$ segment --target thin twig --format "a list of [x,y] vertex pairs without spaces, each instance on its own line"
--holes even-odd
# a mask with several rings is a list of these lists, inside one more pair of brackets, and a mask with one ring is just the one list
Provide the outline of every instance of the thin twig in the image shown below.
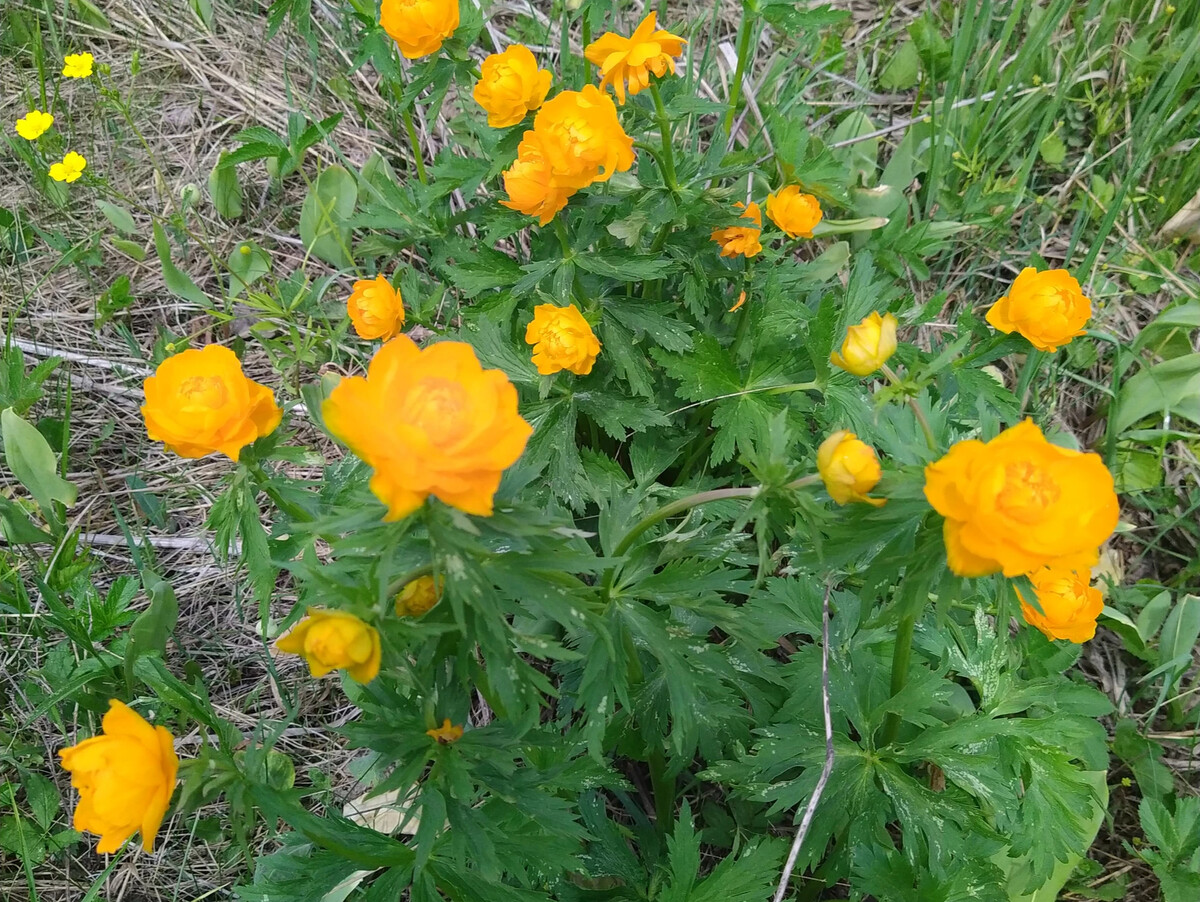
[[804,814],[791,847],[773,902],[781,902],[785,895],[803,842],[811,826],[812,821],[830,775],[834,761],[834,750],[831,720],[828,666],[829,640],[829,603],[831,586],[827,583],[822,608],[822,701],[826,749],[823,769]]

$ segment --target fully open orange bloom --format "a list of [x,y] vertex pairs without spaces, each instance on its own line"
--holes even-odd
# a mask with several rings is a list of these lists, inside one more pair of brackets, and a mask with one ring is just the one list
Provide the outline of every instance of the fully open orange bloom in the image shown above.
[[310,608],[305,617],[274,644],[281,652],[304,656],[313,677],[320,678],[335,670],[345,670],[351,678],[360,683],[368,683],[378,675],[381,662],[381,642],[377,630],[354,615],[343,611]]
[[505,128],[521,122],[529,112],[541,106],[550,88],[552,77],[551,71],[539,69],[536,59],[528,47],[514,43],[503,52],[489,55],[481,65],[481,76],[473,91],[473,97],[488,114],[488,126],[495,128]]
[[416,511],[430,494],[467,513],[490,516],[502,472],[519,458],[533,428],[518,414],[516,390],[501,370],[483,370],[470,344],[444,341],[422,350],[403,334],[384,345],[371,360],[367,376],[343,378],[321,407],[327,428],[374,470],[369,487],[388,509],[385,519],[394,521]]
[[100,835],[96,851],[101,854],[115,853],[136,832],[141,831],[144,851],[153,852],[154,840],[167,811],[176,782],[178,763],[171,734],[162,726],[152,726],[137,713],[118,700],[110,700],[110,706],[102,721],[102,735],[92,737],[59,752],[63,768],[71,773],[72,786],[81,794],[74,814],[74,829]]
[[812,238],[814,234],[813,230],[823,217],[819,201],[813,195],[802,193],[798,185],[788,185],[778,192],[767,195],[767,215],[775,224],[791,238]]
[[950,569],[960,576],[980,576],[1000,571],[1011,578],[1047,567],[1058,569],[1088,569],[1096,563],[1099,546],[1111,535],[1118,521],[1118,504],[1111,476],[1098,455],[1066,449],[1049,443],[1035,424],[1027,419],[986,443],[976,440],[959,441],[945,456],[925,468],[925,495],[934,509],[944,516],[944,535]]
[[1083,327],[1091,316],[1091,300],[1083,294],[1079,282],[1066,271],[1060,269],[1038,272],[1034,267],[1026,267],[1015,279],[1007,294],[992,306],[985,315],[988,323],[1001,332],[1009,334],[1016,330],[1040,350],[1053,352],[1084,332]]
[[879,507],[885,503],[885,499],[872,498],[867,495],[880,481],[882,473],[879,461],[874,449],[862,441],[852,432],[840,429],[827,437],[818,448],[818,471],[831,498],[840,506],[853,502],[864,502]]
[[543,304],[535,307],[533,319],[526,328],[525,341],[533,346],[532,360],[541,375],[550,375],[565,369],[577,375],[586,375],[590,373],[601,347],[590,325],[575,305],[560,307],[553,304]]
[[163,442],[168,449],[184,458],[199,458],[217,451],[236,461],[243,447],[272,432],[280,424],[282,413],[269,388],[247,378],[236,355],[224,346],[210,345],[200,349],[188,349],[163,361],[153,375],[144,381],[145,404],[141,407],[150,440]]
[[648,87],[651,74],[661,77],[676,71],[674,57],[681,55],[685,40],[667,31],[657,28],[656,12],[649,12],[629,38],[612,32],[607,33],[588,45],[585,51],[586,58],[599,68],[601,76],[600,89],[612,85],[620,104],[624,105],[627,85],[629,94],[636,94]]
[[732,226],[713,230],[710,238],[721,246],[720,256],[725,257],[741,256],[752,257],[763,251],[760,241],[762,220],[760,208],[756,202],[751,202],[748,207],[740,203],[736,206],[746,209],[742,217],[753,221],[756,227],[744,226]]
[[1044,569],[1030,575],[1035,590],[1040,612],[1018,594],[1025,620],[1051,639],[1062,639],[1077,643],[1088,641],[1095,636],[1096,621],[1105,606],[1101,592],[1091,585],[1088,574],[1075,571],[1061,571]]
[[382,0],[380,19],[381,26],[396,43],[404,56],[409,59],[418,59],[437,52],[447,38],[453,35],[460,23],[459,0]]
[[367,340],[381,339],[386,341],[398,334],[405,320],[405,315],[401,295],[381,273],[374,280],[356,280],[347,304],[348,314],[358,336]]
[[540,226],[548,224],[559,211],[565,207],[569,199],[577,190],[572,180],[566,180],[556,176],[547,157],[542,151],[542,138],[534,131],[526,131],[518,149],[518,158],[510,168],[502,174],[505,190],[509,197],[500,203],[523,214],[538,217]]

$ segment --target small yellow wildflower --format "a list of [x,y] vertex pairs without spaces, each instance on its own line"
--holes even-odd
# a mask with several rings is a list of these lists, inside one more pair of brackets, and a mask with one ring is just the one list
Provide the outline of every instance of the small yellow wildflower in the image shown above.
[[62,71],[62,76],[70,78],[86,78],[92,76],[94,59],[92,54],[85,52],[83,53],[67,55],[64,59],[64,67]]
[[55,163],[49,169],[50,177],[57,181],[64,181],[69,183],[79,179],[87,165],[86,159],[79,153],[72,151],[66,154],[61,162]]
[[19,136],[29,141],[35,141],[52,126],[54,119],[52,114],[33,109],[26,116],[17,120],[15,124],[15,129]]

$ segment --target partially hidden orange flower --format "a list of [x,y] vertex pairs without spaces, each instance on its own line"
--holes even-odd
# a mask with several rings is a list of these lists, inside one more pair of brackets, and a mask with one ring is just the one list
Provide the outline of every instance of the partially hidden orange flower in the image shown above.
[[426,613],[439,603],[443,589],[444,580],[428,575],[423,575],[405,584],[394,600],[394,609],[397,616],[417,617]]
[[447,38],[453,35],[460,23],[459,0],[381,0],[380,25],[395,42],[406,59],[419,59],[437,52]]
[[488,113],[488,126],[495,128],[506,128],[521,122],[529,112],[535,110],[542,105],[551,86],[552,75],[549,70],[540,69],[531,50],[523,44],[513,44],[502,53],[491,54],[482,63],[481,76],[473,91],[474,100]]
[[766,206],[768,218],[791,238],[805,238],[810,239],[814,237],[814,229],[824,217],[819,202],[813,195],[802,193],[798,185],[789,185],[777,192],[768,195]]
[[199,458],[218,451],[236,462],[243,447],[270,433],[281,423],[282,413],[269,387],[246,378],[237,357],[230,349],[217,345],[209,345],[201,349],[189,349],[164,360],[153,375],[144,381],[145,402],[141,408],[150,440],[163,442],[167,449],[185,458]]
[[367,340],[381,339],[385,341],[398,334],[406,318],[401,295],[381,273],[372,280],[356,280],[347,304],[348,315],[358,336]]
[[590,373],[601,347],[590,325],[574,303],[562,308],[549,303],[535,306],[533,319],[526,328],[525,341],[533,347],[532,361],[541,375],[550,375],[565,369],[577,375],[586,375]]
[[343,611],[309,608],[305,617],[275,643],[276,648],[283,652],[302,656],[308,664],[311,676],[320,678],[335,670],[343,670],[357,682],[366,684],[378,675],[381,662],[381,642],[377,630],[354,615]]
[[685,40],[667,31],[657,28],[657,12],[650,12],[628,38],[613,32],[606,33],[585,48],[586,59],[598,67],[601,77],[600,90],[611,85],[620,104],[624,105],[627,87],[629,94],[634,95],[649,86],[651,74],[660,77],[675,72],[675,58],[682,53]]
[[330,432],[374,470],[369,487],[388,509],[385,520],[394,521],[415,512],[430,495],[467,513],[490,516],[502,472],[518,460],[533,429],[517,412],[517,392],[502,370],[483,370],[470,344],[446,341],[421,349],[404,334],[386,343],[371,359],[366,377],[344,377],[321,406],[324,420]]
[[596,182],[607,181],[616,171],[627,171],[634,163],[633,139],[622,129],[614,102],[591,84],[579,91],[564,91],[542,105],[535,118],[533,130],[526,131],[518,148],[518,159],[503,177],[509,198],[502,204],[527,215],[537,215],[541,225],[547,224],[575,192]]
[[143,850],[150,852],[167,811],[177,778],[178,762],[172,735],[163,726],[153,726],[121,701],[111,700],[102,721],[102,735],[83,740],[75,746],[58,751],[63,768],[71,773],[72,786],[81,794],[72,820],[76,830],[101,836],[95,851],[101,854],[115,853],[134,833],[141,831]]
[[935,510],[945,518],[943,529],[949,567],[957,575],[975,577],[1000,572],[1011,577],[1047,568],[1088,570],[1097,562],[1099,546],[1112,534],[1118,521],[1119,510],[1112,477],[1099,456],[1052,445],[1034,423],[1027,419],[988,442],[969,440],[956,443],[945,456],[926,467],[924,494]]
[[760,242],[762,219],[760,208],[756,202],[752,202],[747,206],[740,203],[736,206],[745,210],[741,216],[754,222],[756,226],[736,226],[714,229],[711,234],[711,239],[721,247],[720,256],[725,257],[744,256],[748,258],[756,255],[763,250]]
[[1079,282],[1065,270],[1058,269],[1039,272],[1034,267],[1026,267],[1015,279],[1007,294],[994,304],[987,312],[986,319],[997,330],[1006,334],[1017,331],[1039,350],[1053,352],[1084,332],[1083,327],[1092,315],[1091,300],[1084,295]]
[[876,452],[852,432],[840,429],[827,437],[818,448],[817,462],[819,473],[831,498],[840,506],[853,502],[863,502],[879,507],[885,503],[885,499],[868,497],[867,493],[877,485],[883,475]]
[[426,734],[435,740],[440,744],[450,744],[462,738],[464,731],[461,725],[453,725],[449,718],[445,718],[441,727],[426,731]]
[[1051,639],[1059,639],[1080,643],[1093,639],[1096,631],[1096,621],[1105,606],[1101,592],[1090,584],[1089,575],[1085,572],[1043,569],[1030,574],[1040,612],[1018,592],[1023,614],[1027,622]]

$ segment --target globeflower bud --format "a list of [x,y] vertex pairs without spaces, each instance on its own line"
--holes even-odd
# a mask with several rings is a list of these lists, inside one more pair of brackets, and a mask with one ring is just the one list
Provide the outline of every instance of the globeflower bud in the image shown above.
[[858,324],[850,327],[840,350],[831,354],[830,361],[833,365],[856,376],[865,377],[882,367],[895,351],[897,346],[896,333],[898,322],[891,313],[882,316],[877,312],[873,312]]
[[347,311],[358,337],[368,340],[381,339],[386,341],[398,334],[405,320],[405,315],[401,295],[381,273],[374,280],[356,280],[347,304]]
[[541,375],[550,375],[565,369],[577,375],[586,375],[590,373],[601,347],[590,326],[579,310],[573,304],[566,307],[557,307],[551,303],[535,306],[534,318],[527,328],[525,338],[526,342],[534,346],[532,360]]
[[1027,622],[1052,639],[1060,639],[1081,643],[1095,637],[1096,621],[1104,606],[1101,592],[1091,585],[1087,574],[1076,571],[1044,569],[1030,575],[1035,591],[1040,612],[1025,600],[1018,590],[1022,612]]
[[798,185],[789,185],[777,192],[767,196],[767,215],[775,224],[791,238],[806,238],[811,239],[814,235],[813,230],[823,217],[823,213],[816,197],[802,193]]
[[1017,331],[1039,350],[1053,352],[1084,332],[1083,327],[1092,314],[1091,300],[1083,294],[1080,284],[1067,271],[1059,269],[1039,272],[1034,267],[1026,267],[1015,279],[1007,294],[994,304],[987,312],[986,319],[997,330],[1006,334]]
[[487,56],[481,67],[481,76],[473,91],[473,97],[488,114],[488,126],[495,128],[506,128],[521,122],[529,112],[541,106],[550,88],[552,77],[551,71],[539,69],[535,57],[528,47],[514,43],[503,52]]
[[865,502],[878,507],[885,503],[885,499],[868,497],[866,493],[872,490],[882,477],[881,468],[874,450],[850,431],[840,430],[833,433],[819,445],[817,459],[818,471],[831,498],[840,506],[853,502]]
[[419,59],[437,52],[447,38],[454,34],[460,23],[458,0],[382,0],[380,19],[380,25],[396,43],[406,59]]
[[443,588],[443,580],[429,575],[423,575],[407,583],[396,596],[394,605],[396,616],[408,616],[415,617],[423,615],[437,605],[440,600]]
[[309,608],[306,616],[288,633],[277,640],[275,646],[279,651],[303,656],[307,662],[312,676],[318,678],[336,670],[345,670],[350,677],[360,683],[368,683],[376,677],[380,669],[381,647],[379,634],[374,628],[354,615],[340,611]]
[[97,834],[101,837],[95,852],[102,854],[116,853],[127,839],[140,829],[144,851],[151,852],[175,787],[178,765],[172,735],[163,726],[152,726],[137,713],[118,700],[110,700],[110,706],[102,721],[102,733],[58,752],[63,768],[72,774],[72,786],[81,793],[74,815],[75,830]]

